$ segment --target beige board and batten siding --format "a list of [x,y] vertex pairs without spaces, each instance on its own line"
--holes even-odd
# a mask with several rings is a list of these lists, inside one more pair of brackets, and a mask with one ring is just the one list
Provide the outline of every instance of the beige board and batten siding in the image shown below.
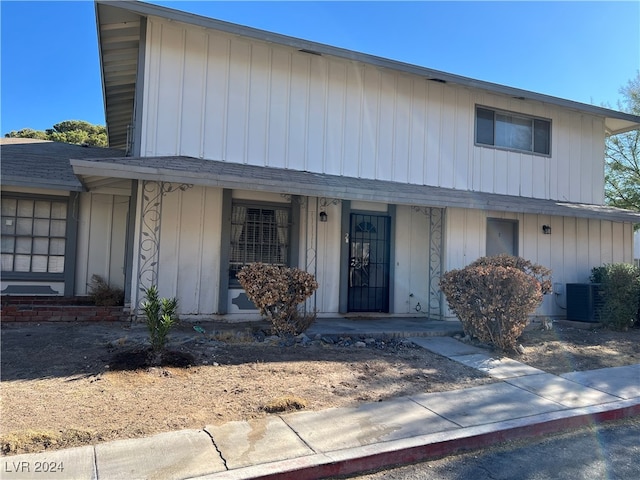
[[391,300],[392,309],[394,313],[424,315],[428,314],[429,300],[429,259],[430,255],[429,244],[429,220],[425,213],[415,210],[408,206],[398,206],[396,210],[395,252],[394,277],[395,281],[394,296]]
[[[218,312],[220,277],[220,263],[222,216],[222,188],[194,186],[185,190],[175,189],[162,197],[162,214],[159,226],[157,283],[161,296],[179,297],[179,312],[182,318],[216,316]],[[336,314],[339,310],[340,280],[340,252],[345,240],[341,228],[341,203],[337,202],[321,207],[319,198],[309,197],[300,202],[301,222],[293,228],[299,228],[298,265],[315,274],[320,288],[307,304],[310,310],[316,310],[320,314]],[[419,302],[423,309],[428,305],[428,253],[425,241],[428,237],[429,222],[426,215],[407,206],[399,206],[397,210],[395,237],[395,295],[391,307],[393,313],[406,314],[416,313],[415,308]],[[287,203],[287,199],[278,194],[250,191],[232,190],[233,200]],[[232,301],[241,290],[230,287],[228,294],[228,318],[241,317],[245,319],[258,318],[255,312],[240,310]],[[370,211],[386,212],[387,205],[353,201],[353,206]],[[134,290],[138,285],[139,252],[140,242],[136,241],[137,249],[134,255]],[[327,212],[327,222],[318,222],[319,210]]]
[[177,297],[179,301],[179,314],[184,315],[209,315],[217,311],[219,290],[222,211],[222,189],[195,186],[184,190],[176,190],[165,195],[162,201],[162,219],[160,231],[158,282],[158,290],[163,296]]
[[80,194],[76,272],[76,279],[75,286],[77,295],[85,295],[89,293],[89,288],[93,275],[97,275],[113,287],[124,288],[125,278],[125,256],[128,215],[130,200],[129,196],[98,193],[92,192]]
[[[632,224],[593,219],[512,213],[453,208],[448,208],[445,232],[445,270],[449,270],[462,268],[485,254],[486,242],[486,218],[510,219],[518,221],[518,252],[521,257],[550,268],[553,274],[552,281],[559,284],[588,282],[592,268],[606,263],[631,262],[633,257],[632,232]],[[557,298],[548,294],[535,314],[560,316],[565,314],[561,307],[566,306],[566,298],[562,295]],[[541,225],[550,225],[553,229],[551,235],[543,234]]]
[[[430,81],[422,77],[349,60],[300,52],[292,48],[150,17],[147,30],[141,151],[144,156],[181,155],[239,163],[470,190],[587,203],[601,203],[604,133],[603,118],[531,100],[525,101],[478,90]],[[552,123],[552,151],[549,157],[474,146],[475,105],[491,107],[550,119]]]

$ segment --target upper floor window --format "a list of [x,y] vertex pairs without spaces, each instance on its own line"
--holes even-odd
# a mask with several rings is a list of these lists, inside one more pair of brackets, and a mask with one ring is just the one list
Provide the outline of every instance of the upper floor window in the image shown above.
[[1,223],[2,238],[1,245],[1,266],[2,272],[10,272],[30,274],[64,274],[68,200],[52,200],[44,198],[32,198],[3,196],[1,202]]
[[286,207],[278,207],[263,205],[234,204],[232,208],[231,230],[230,271],[230,280],[235,281],[237,272],[246,264],[258,262],[284,266],[288,264],[290,229],[290,209]]
[[543,119],[509,112],[480,107],[476,107],[476,144],[493,146],[499,148],[529,152],[544,155],[550,155],[551,121],[547,119]]

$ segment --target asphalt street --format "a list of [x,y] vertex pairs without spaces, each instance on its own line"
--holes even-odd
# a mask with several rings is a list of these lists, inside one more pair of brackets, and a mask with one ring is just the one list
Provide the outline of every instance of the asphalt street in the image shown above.
[[630,480],[640,478],[640,416],[620,421],[563,433],[541,439],[505,443],[488,449],[378,472],[349,478],[361,480],[493,480],[543,480],[554,479]]

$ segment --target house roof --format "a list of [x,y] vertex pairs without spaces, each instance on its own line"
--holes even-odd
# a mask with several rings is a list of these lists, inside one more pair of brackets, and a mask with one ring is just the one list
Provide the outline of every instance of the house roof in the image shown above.
[[84,159],[102,157],[116,157],[124,155],[124,151],[95,147],[86,147],[63,143],[31,139],[7,138],[1,138],[0,143],[1,171],[2,185],[42,188],[70,191],[83,191],[83,186],[75,175],[69,161],[72,158]]
[[470,208],[484,210],[602,219],[625,222],[640,223],[640,213],[606,206],[573,203],[444,188],[348,177],[200,159],[180,156],[167,157],[143,157],[109,158],[70,161],[75,173],[79,175],[112,177],[241,189],[245,189],[293,195],[326,197],[348,200],[359,200],[418,206]]
[[252,28],[146,3],[98,0],[96,4],[96,12],[105,106],[106,120],[110,147],[126,148],[128,135],[132,124],[139,56],[139,48],[144,28],[144,19],[150,15],[280,45],[317,54],[337,57],[421,76],[428,80],[454,84],[526,100],[534,100],[604,117],[607,134],[618,134],[638,128],[640,124],[640,117],[596,106],[452,74],[362,53]]

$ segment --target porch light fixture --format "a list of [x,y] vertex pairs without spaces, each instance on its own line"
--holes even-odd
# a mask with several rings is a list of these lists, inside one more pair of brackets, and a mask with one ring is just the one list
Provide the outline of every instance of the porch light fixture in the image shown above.
[[542,229],[543,234],[548,235],[552,234],[551,233],[551,226],[549,225],[544,225],[543,224]]
[[326,212],[322,211],[319,214],[320,222],[327,222],[328,218],[328,216]]

